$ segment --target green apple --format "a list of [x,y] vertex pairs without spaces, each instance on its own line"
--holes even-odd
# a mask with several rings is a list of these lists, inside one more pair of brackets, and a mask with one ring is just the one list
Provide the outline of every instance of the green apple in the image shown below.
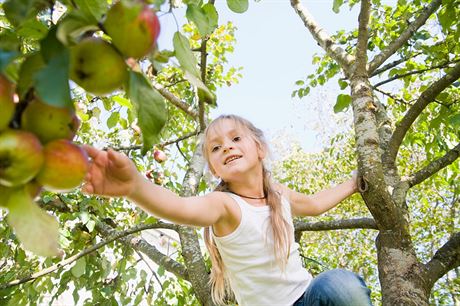
[[17,130],[7,130],[0,133],[0,184],[8,187],[12,187],[22,185],[32,180],[40,170],[44,161],[43,148],[38,138],[30,132]]
[[105,31],[112,39],[113,44],[123,55],[137,59],[143,57],[149,53],[153,48],[160,32],[160,24],[155,12],[142,2],[136,1],[119,1],[110,8],[103,24]]
[[100,38],[94,37],[89,37],[82,40],[70,49],[70,78],[85,90],[96,95],[103,95],[108,94],[119,88],[127,78],[127,67],[122,56],[114,49],[112,45]]
[[67,139],[72,140],[74,137],[80,125],[80,121],[76,115],[74,110],[69,108],[57,107],[49,105],[37,99],[33,99],[27,106],[21,116],[21,128],[34,133],[40,140],[44,144],[52,140],[59,139]]
[[36,181],[46,189],[51,191],[64,192],[69,191],[79,186],[82,182],[89,168],[89,162],[87,154],[81,147],[70,141],[65,139],[58,139],[45,144],[44,151],[45,160],[42,168],[36,177]]
[[7,128],[9,124],[13,117],[15,109],[14,97],[15,87],[13,83],[9,81],[6,77],[0,74],[0,131],[1,131]]

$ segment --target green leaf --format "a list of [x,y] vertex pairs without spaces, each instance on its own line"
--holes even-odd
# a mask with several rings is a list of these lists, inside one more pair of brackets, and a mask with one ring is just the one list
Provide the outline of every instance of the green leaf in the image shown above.
[[249,5],[248,0],[227,0],[227,4],[230,10],[231,10],[236,13],[243,13],[247,11]]
[[25,59],[21,65],[19,72],[19,76],[18,80],[17,87],[18,94],[21,99],[24,98],[30,88],[35,86],[34,78],[36,73],[45,66],[45,63],[40,52],[36,52],[31,54]]
[[77,278],[78,278],[85,274],[86,270],[86,261],[85,257],[81,257],[76,261],[74,266],[71,268],[71,272],[74,277]]
[[107,120],[107,127],[110,129],[114,128],[117,124],[119,120],[120,116],[120,115],[118,111],[115,111],[114,113],[113,111]]
[[48,31],[48,27],[37,19],[27,19],[21,26],[17,31],[17,35],[25,38],[29,40],[31,39],[34,40],[39,40],[45,37]]
[[127,99],[123,97],[119,96],[113,96],[112,99],[114,101],[120,105],[126,107],[130,109],[132,109],[132,105],[130,101]]
[[197,27],[202,37],[209,35],[213,32],[218,25],[218,14],[216,10],[214,5],[209,3],[201,7],[198,5],[189,4],[186,13],[187,20],[194,22]]
[[51,2],[44,0],[7,0],[3,5],[4,12],[7,18],[11,24],[17,27],[27,20],[33,18],[42,10],[48,7]]
[[343,90],[348,86],[348,82],[347,82],[343,80],[339,79],[338,82],[339,85],[341,90]]
[[162,129],[166,122],[167,115],[166,111],[165,100],[157,91],[153,89],[151,85],[144,75],[138,72],[130,71],[129,74],[129,81],[128,96],[137,111],[139,128],[141,128],[143,140],[143,146],[142,153],[145,154],[154,144],[159,142],[160,137],[159,136]]
[[5,73],[7,68],[16,58],[20,53],[16,51],[6,51],[0,50],[0,73]]
[[26,188],[22,187],[14,190],[10,195],[7,206],[9,211],[7,221],[14,230],[17,237],[21,242],[24,248],[41,256],[59,256],[63,252],[58,248],[59,226],[57,220],[53,217],[49,215],[37,206],[33,201]]
[[186,71],[185,76],[186,79],[193,85],[198,89],[198,95],[200,100],[202,100],[207,103],[215,106],[216,104],[216,97],[207,87],[200,79],[191,74]]
[[344,0],[334,0],[333,5],[333,12],[337,14],[338,12],[339,14],[340,9],[341,5],[342,7],[343,1]]
[[460,128],[460,114],[456,114],[450,117],[449,118],[449,123],[453,126],[457,128]]
[[73,107],[70,95],[70,89],[68,80],[69,52],[67,48],[63,48],[60,54],[53,57],[43,68],[39,70],[34,78],[36,91],[41,100],[47,104],[59,107]]
[[186,71],[198,78],[200,78],[200,73],[197,67],[197,61],[195,57],[190,48],[190,46],[187,38],[179,32],[175,32],[173,39],[173,44],[175,51],[176,56],[182,68]]
[[337,100],[335,105],[334,108],[334,112],[337,113],[341,112],[347,109],[351,103],[351,95],[341,94],[337,96]]
[[92,0],[75,0],[73,1],[78,8],[85,17],[87,20],[91,20],[92,23],[97,24],[102,18],[106,13],[108,10],[109,4],[108,6],[108,1]]
[[73,11],[70,13],[59,22],[57,31],[56,35],[59,41],[66,45],[70,45],[77,42],[77,41],[85,32],[98,30],[99,28],[97,24],[93,18],[86,15],[81,11],[80,10],[76,11]]

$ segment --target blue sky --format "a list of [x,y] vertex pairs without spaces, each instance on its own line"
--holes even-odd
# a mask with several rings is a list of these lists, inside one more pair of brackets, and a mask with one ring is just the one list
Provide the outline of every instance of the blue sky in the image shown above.
[[[304,149],[312,151],[317,144],[315,140],[316,134],[306,123],[319,117],[306,111],[305,105],[315,98],[314,93],[301,100],[291,98],[291,93],[296,87],[295,82],[313,72],[311,61],[313,54],[321,51],[287,0],[262,0],[258,2],[250,0],[248,11],[242,14],[233,13],[227,7],[225,0],[216,0],[215,4],[219,15],[219,24],[231,21],[237,26],[235,51],[229,58],[229,64],[236,67],[243,66],[243,77],[238,84],[220,89],[217,93],[219,107],[210,114],[214,117],[224,113],[238,114],[248,119],[265,132],[269,138],[281,131],[299,141]],[[357,25],[357,10],[350,11],[344,5],[339,15],[332,12],[332,0],[310,0],[303,2],[318,22],[331,34],[342,28],[348,29]],[[159,42],[160,49],[170,48],[173,34],[177,29],[173,18],[169,13],[161,17],[162,31]],[[338,89],[335,82],[326,88],[332,92]],[[185,22],[179,18],[185,15],[179,10],[176,15],[179,22]],[[331,99],[335,99],[336,94],[331,94]]]

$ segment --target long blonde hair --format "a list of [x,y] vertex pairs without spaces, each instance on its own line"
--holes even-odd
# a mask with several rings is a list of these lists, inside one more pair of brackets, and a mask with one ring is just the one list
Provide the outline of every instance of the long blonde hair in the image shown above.
[[[292,242],[290,232],[292,229],[289,224],[283,216],[283,212],[280,193],[276,191],[270,173],[263,164],[263,191],[266,196],[267,204],[270,208],[270,219],[274,242],[274,254],[277,263],[283,271],[286,266],[290,250],[290,246]],[[212,298],[216,304],[224,304],[226,297],[232,296],[232,292],[227,280],[225,266],[215,242],[210,233],[212,227],[206,227],[204,233],[205,243],[210,255],[212,266],[210,279],[212,291]],[[258,145],[266,150],[268,146],[262,131],[254,126],[251,122],[241,117],[234,115],[221,115],[209,124],[205,132],[205,139],[203,143],[203,153],[209,164],[207,145],[208,131],[224,120],[232,120],[235,124],[248,130]],[[222,180],[214,191],[230,191],[228,185]]]

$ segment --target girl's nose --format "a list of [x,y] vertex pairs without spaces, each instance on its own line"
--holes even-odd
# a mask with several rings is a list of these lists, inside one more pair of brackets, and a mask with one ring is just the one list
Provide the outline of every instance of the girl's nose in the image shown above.
[[223,150],[225,153],[233,149],[233,147],[234,146],[225,144],[223,147]]

